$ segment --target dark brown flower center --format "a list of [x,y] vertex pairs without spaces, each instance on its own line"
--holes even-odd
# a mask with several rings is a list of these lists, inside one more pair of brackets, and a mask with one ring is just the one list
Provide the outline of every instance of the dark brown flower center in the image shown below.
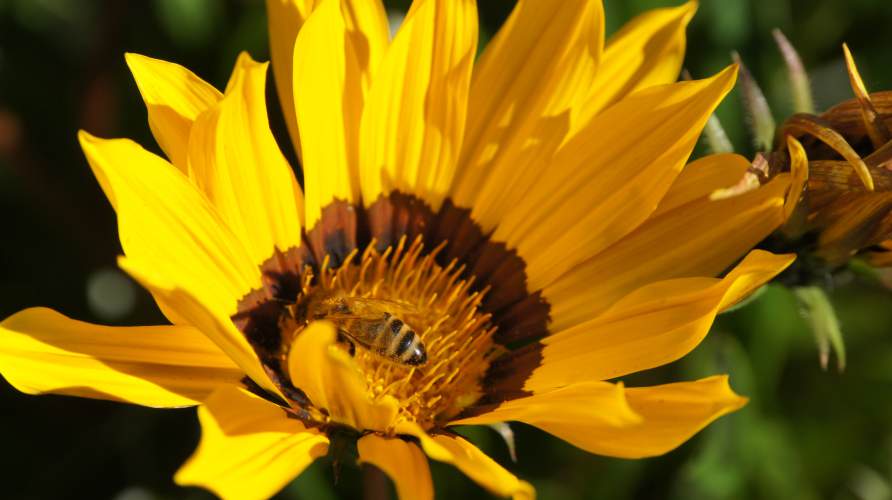
[[[439,426],[476,403],[500,398],[487,392],[491,363],[517,343],[526,344],[545,335],[549,306],[537,295],[526,292],[525,264],[515,253],[489,240],[465,211],[448,203],[436,214],[415,197],[395,193],[363,210],[339,201],[324,209],[321,222],[305,236],[306,246],[276,255],[263,264],[264,288],[245,295],[233,320],[257,353],[266,371],[294,406],[313,404],[291,384],[286,369],[290,345],[311,320],[330,320],[340,332],[343,347],[351,351],[373,397],[391,394],[400,402],[403,415],[427,428]],[[409,348],[424,350],[425,362],[410,362]],[[512,372],[511,380],[523,381],[525,375]]]

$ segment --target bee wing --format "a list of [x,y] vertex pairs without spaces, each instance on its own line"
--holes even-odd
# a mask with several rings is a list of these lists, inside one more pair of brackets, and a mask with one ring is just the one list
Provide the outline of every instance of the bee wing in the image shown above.
[[320,319],[331,320],[343,321],[350,320],[377,320],[378,318],[367,315],[360,315],[353,313],[348,314],[336,313],[325,314],[325,317]]
[[408,303],[380,298],[351,297],[343,300],[352,306],[359,305],[383,311],[392,312],[414,312],[417,308]]

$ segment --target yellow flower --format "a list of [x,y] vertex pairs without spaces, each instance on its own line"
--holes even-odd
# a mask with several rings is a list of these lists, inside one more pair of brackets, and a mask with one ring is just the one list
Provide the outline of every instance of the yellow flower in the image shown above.
[[[735,185],[749,163],[736,155],[711,156],[684,166],[705,121],[736,79],[734,66],[706,80],[675,83],[684,51],[684,30],[695,4],[645,13],[604,43],[602,5],[596,1],[521,2],[476,63],[477,13],[471,0],[416,0],[392,42],[382,6],[377,0],[269,1],[273,61],[287,121],[300,154],[304,184],[299,185],[269,130],[264,91],[268,66],[241,55],[223,95],[181,66],[135,55],[126,57],[147,106],[151,128],[168,161],[125,139],[104,140],[80,133],[85,156],[118,216],[123,269],[150,291],[172,326],[113,328],[82,323],[43,308],[24,310],[1,323],[0,372],[24,393],[60,393],[162,407],[197,406],[203,432],[200,447],[176,475],[177,483],[201,485],[227,498],[261,498],[273,494],[340,439],[356,442],[360,461],[378,466],[394,480],[401,498],[432,497],[428,458],[452,464],[497,496],[532,497],[533,489],[450,430],[449,426],[523,421],[593,453],[630,458],[657,455],[673,449],[716,418],[741,407],[746,400],[732,392],[725,376],[633,389],[611,380],[677,360],[699,344],[717,314],[781,271],[792,258],[754,250],[722,278],[715,278],[781,223],[789,174],[738,196],[713,199],[712,192]],[[361,342],[381,322],[396,331],[388,348]],[[407,363],[399,344],[417,338],[427,354],[426,362]],[[349,304],[377,304],[389,315],[376,319]]]

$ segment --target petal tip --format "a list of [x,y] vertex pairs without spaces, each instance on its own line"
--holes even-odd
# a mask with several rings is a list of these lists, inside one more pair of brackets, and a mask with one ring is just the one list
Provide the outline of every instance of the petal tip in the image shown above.
[[77,140],[82,150],[89,160],[96,152],[95,150],[100,147],[103,142],[108,140],[96,136],[85,130],[81,129],[77,131]]
[[682,21],[685,25],[689,23],[697,11],[699,7],[699,0],[690,0],[677,8],[682,15]]
[[731,85],[735,84],[739,71],[740,67],[738,63],[732,63],[721,71],[719,75],[722,79],[728,79]]

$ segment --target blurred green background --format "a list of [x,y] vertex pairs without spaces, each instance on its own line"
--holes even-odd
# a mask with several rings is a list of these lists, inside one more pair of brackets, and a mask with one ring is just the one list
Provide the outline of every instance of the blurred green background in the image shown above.
[[[211,0],[0,0],[0,210],[3,219],[0,286],[0,318],[28,306],[47,305],[75,318],[111,324],[147,324],[162,319],[149,297],[114,268],[119,252],[114,217],[76,145],[75,131],[81,127],[101,136],[126,136],[154,149],[142,102],[125,66],[122,53],[132,51],[184,64],[221,88],[240,50],[248,50],[255,58],[268,59],[265,12],[261,1]],[[536,430],[516,425],[519,463],[511,465],[506,448],[493,431],[469,428],[465,433],[493,457],[536,486],[541,498],[766,499],[890,499],[892,490],[892,293],[873,280],[853,275],[832,290],[847,341],[848,367],[844,373],[820,370],[814,343],[788,291],[775,286],[747,307],[720,317],[709,338],[683,361],[627,379],[630,385],[690,379],[728,371],[737,391],[752,398],[747,408],[713,425],[676,451],[655,459],[630,461],[592,456]],[[24,396],[0,381],[0,470],[5,498],[208,498],[207,492],[175,487],[171,475],[198,443],[198,427],[193,410],[153,410],[75,398]],[[819,110],[850,96],[839,44],[848,41],[870,90],[892,88],[892,4],[887,0],[705,0],[691,26],[686,66],[696,78],[712,74],[730,63],[729,51],[738,50],[766,91],[779,121],[791,110],[784,70],[769,30],[779,26],[799,50],[810,72]],[[345,468],[334,486],[329,463],[316,463],[280,495],[291,500],[360,497],[362,476],[356,468]],[[451,467],[432,465],[438,498],[488,498],[486,493]],[[608,33],[641,11],[680,2],[656,0],[606,1]],[[736,91],[718,112],[739,152],[751,153]],[[512,1],[481,1],[482,40],[488,39],[510,10]],[[397,12],[407,6],[405,1],[388,4]]]

